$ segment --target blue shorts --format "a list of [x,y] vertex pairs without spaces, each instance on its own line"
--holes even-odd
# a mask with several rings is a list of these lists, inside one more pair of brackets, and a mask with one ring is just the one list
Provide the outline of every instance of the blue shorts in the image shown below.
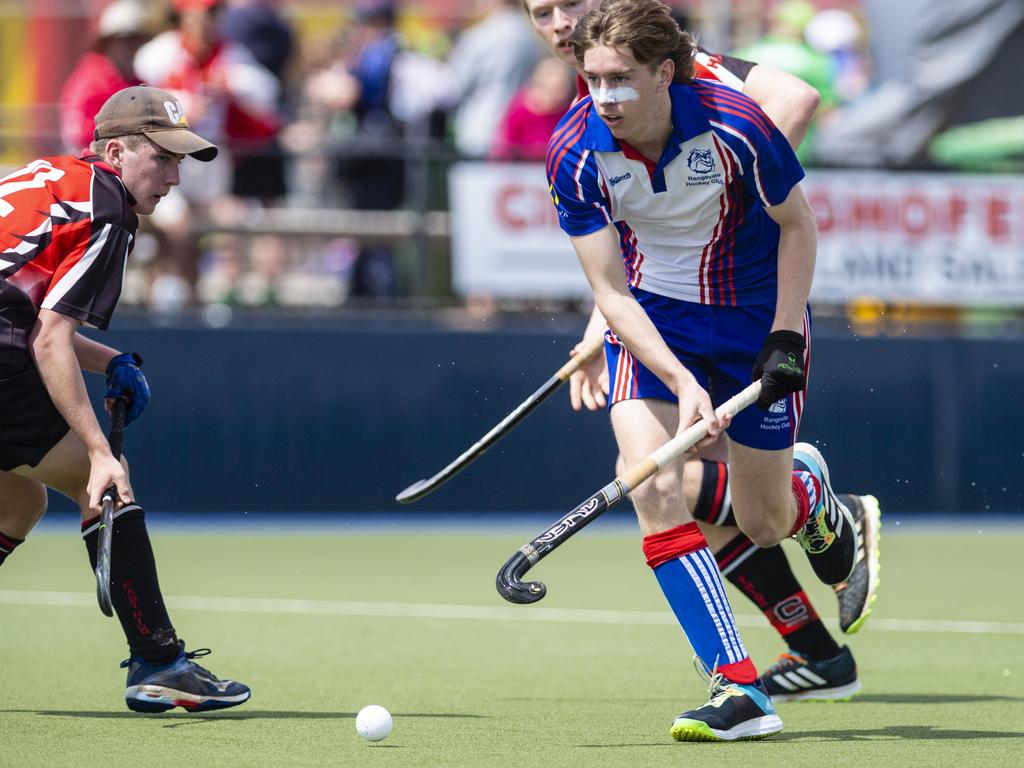
[[[715,408],[750,384],[754,364],[774,319],[775,305],[732,306],[704,305],[670,298],[633,288],[633,293],[672,351],[710,394]],[[727,431],[730,438],[740,444],[757,449],[780,450],[795,444],[806,393],[804,389],[777,402],[766,412],[752,405],[736,415]],[[609,329],[605,338],[605,349],[610,381],[609,408],[622,400],[651,398],[677,402],[677,398],[662,381],[627,350]],[[810,309],[805,312],[804,336],[807,341],[804,363],[809,375],[810,355]]]

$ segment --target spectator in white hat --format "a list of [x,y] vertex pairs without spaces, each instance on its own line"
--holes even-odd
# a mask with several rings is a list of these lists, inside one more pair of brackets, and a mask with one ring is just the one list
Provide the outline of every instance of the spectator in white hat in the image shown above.
[[77,153],[87,147],[93,139],[93,118],[110,96],[126,87],[140,84],[133,67],[134,56],[141,45],[149,39],[147,14],[143,6],[134,0],[116,0],[104,8],[95,23],[95,38],[92,45],[78,63],[64,84],[60,98],[60,129],[62,142],[66,151]]

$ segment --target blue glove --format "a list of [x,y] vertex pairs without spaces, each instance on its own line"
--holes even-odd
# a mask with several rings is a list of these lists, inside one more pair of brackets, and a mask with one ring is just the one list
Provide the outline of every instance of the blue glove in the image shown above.
[[136,353],[124,353],[114,357],[107,366],[106,373],[107,390],[104,398],[124,398],[129,402],[125,417],[125,427],[139,417],[150,400],[151,396],[147,381],[140,368],[144,360]]

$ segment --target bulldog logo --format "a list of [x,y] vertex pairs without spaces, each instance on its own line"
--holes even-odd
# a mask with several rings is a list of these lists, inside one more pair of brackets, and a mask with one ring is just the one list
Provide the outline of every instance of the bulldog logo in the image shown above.
[[706,174],[711,172],[716,168],[711,149],[704,149],[696,148],[691,150],[687,162],[688,167],[695,173]]

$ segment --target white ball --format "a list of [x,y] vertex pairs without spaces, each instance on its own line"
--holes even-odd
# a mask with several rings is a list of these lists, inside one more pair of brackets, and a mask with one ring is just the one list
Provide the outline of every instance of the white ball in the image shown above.
[[356,717],[355,727],[358,734],[368,741],[381,741],[389,735],[393,728],[393,720],[391,714],[384,707],[377,705],[368,705],[359,711]]

